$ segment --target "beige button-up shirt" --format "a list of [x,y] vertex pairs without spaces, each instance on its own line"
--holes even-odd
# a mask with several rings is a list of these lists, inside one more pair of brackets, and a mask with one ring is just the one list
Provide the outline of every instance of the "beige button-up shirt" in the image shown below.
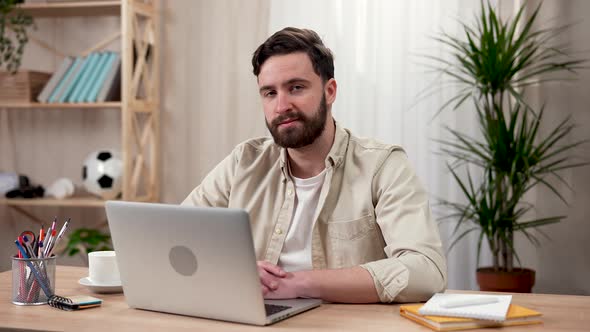
[[[334,143],[325,161],[326,173],[315,215],[315,221],[312,233],[312,261],[314,269],[334,269],[361,266],[369,272],[382,302],[410,302],[426,300],[434,293],[442,291],[446,286],[446,263],[437,226],[431,217],[428,196],[413,171],[402,148],[352,136],[350,132],[337,124]],[[232,153],[213,169],[182,203],[186,205],[239,208],[245,209],[249,214],[257,259],[277,264],[294,211],[295,189],[290,173],[285,149],[278,147],[270,137],[249,140],[237,146]]]

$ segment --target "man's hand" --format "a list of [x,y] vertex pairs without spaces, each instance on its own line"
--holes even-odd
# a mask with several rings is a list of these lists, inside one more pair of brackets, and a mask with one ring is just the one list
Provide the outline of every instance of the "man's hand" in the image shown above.
[[268,262],[264,261],[257,261],[258,271],[260,278],[262,288],[263,296],[267,297],[267,294],[276,290],[279,286],[280,282],[282,278],[286,277],[287,273],[282,269],[278,266]]
[[278,286],[274,289],[270,289],[267,293],[263,293],[265,299],[293,299],[301,296],[301,284],[297,272],[287,272],[283,278],[278,279]]
[[341,269],[313,270],[290,272],[286,272],[278,266],[268,262],[262,261],[257,261],[264,299],[289,299],[301,297],[304,298],[320,298],[327,301],[345,303],[375,303],[380,301],[372,278],[369,272],[360,266]]

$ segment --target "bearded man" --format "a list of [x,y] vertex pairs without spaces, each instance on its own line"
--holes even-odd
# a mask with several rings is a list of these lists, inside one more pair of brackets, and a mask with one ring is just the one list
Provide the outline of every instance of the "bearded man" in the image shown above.
[[263,294],[266,299],[317,298],[333,302],[356,303],[423,301],[446,288],[446,263],[437,226],[432,220],[427,193],[416,176],[402,148],[370,139],[356,137],[333,119],[332,108],[337,92],[332,54],[315,32],[307,29],[286,28],[270,36],[254,53],[252,61],[267,126],[272,137],[251,139],[238,145],[229,156],[216,166],[181,204],[208,207],[242,208],[249,213]]

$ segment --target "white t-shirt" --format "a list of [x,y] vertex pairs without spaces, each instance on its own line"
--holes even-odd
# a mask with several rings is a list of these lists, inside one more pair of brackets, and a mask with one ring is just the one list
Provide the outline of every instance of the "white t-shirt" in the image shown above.
[[311,248],[312,232],[315,221],[313,218],[317,207],[321,190],[325,176],[326,169],[319,174],[311,178],[303,179],[293,177],[294,181],[296,194],[295,205],[293,216],[279,259],[279,264],[285,271],[312,270]]

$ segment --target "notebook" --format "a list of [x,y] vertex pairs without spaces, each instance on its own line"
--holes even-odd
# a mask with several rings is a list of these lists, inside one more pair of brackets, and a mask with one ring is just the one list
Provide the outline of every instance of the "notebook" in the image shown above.
[[420,304],[414,305],[405,305],[400,307],[400,315],[422,325],[437,331],[448,331],[472,329],[490,327],[498,327],[537,324],[542,324],[541,318],[542,314],[536,311],[517,305],[511,304],[507,314],[506,320],[502,322],[487,320],[482,320],[467,318],[446,317],[438,316],[428,316],[420,315],[419,310],[424,305]]
[[53,295],[48,302],[49,305],[56,308],[68,311],[71,311],[101,306],[102,300],[91,296],[83,295],[76,295],[68,297]]
[[[512,297],[511,295],[490,295],[468,294],[449,294],[437,293],[427,301],[419,311],[420,315],[427,315],[483,319],[501,321],[506,319],[507,313]],[[491,303],[477,304],[455,307],[445,307],[446,304],[453,302],[483,302],[487,300],[492,300],[496,302]]]

